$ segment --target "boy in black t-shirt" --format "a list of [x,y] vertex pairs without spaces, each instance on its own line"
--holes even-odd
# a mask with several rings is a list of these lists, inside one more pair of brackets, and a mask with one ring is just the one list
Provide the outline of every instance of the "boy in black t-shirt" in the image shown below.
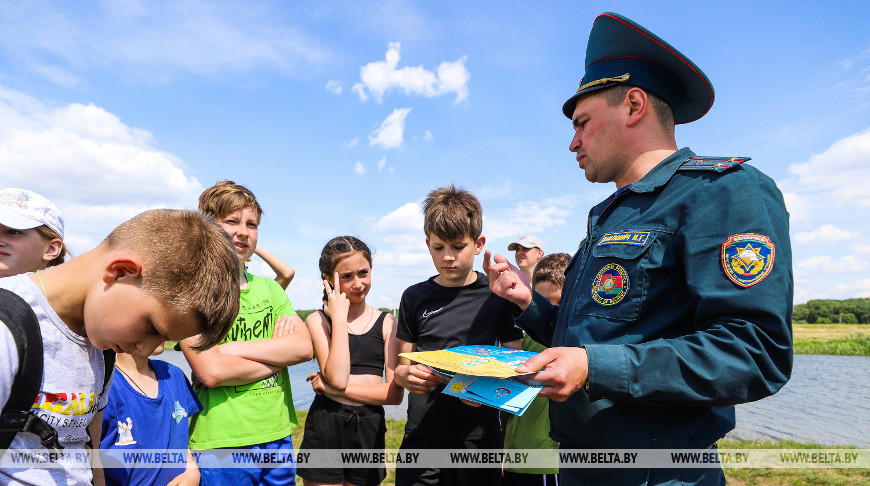
[[[400,344],[400,352],[429,351],[464,345],[498,345],[520,350],[522,332],[513,325],[512,304],[492,293],[486,276],[473,270],[474,257],[482,251],[486,240],[482,233],[482,210],[477,198],[470,192],[450,186],[431,191],[424,202],[424,229],[427,245],[438,275],[408,288],[403,294],[400,306],[397,334]],[[428,367],[400,358],[395,374],[396,383],[409,390],[408,418],[401,449],[497,449],[501,448],[498,412],[495,408],[477,406],[441,393],[444,385]],[[397,468],[396,485],[471,485],[480,486],[500,483],[501,474],[499,468]]]

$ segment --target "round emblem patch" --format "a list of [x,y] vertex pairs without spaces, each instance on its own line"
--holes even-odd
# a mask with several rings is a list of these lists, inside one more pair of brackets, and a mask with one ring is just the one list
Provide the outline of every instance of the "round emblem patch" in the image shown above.
[[620,265],[615,263],[611,263],[604,266],[598,273],[594,279],[591,293],[594,300],[601,305],[609,306],[614,305],[623,300],[629,289],[629,279],[626,270]]
[[727,277],[736,284],[742,287],[749,287],[756,284],[765,278],[771,271],[775,257],[775,247],[770,238],[762,235],[750,233],[731,235],[722,245],[721,254],[722,266]]

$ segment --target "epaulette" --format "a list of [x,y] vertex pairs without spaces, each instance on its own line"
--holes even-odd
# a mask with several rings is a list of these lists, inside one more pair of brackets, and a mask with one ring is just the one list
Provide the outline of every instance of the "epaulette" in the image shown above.
[[723,172],[733,168],[749,160],[749,157],[715,157],[695,156],[687,158],[678,170],[713,170],[719,172]]

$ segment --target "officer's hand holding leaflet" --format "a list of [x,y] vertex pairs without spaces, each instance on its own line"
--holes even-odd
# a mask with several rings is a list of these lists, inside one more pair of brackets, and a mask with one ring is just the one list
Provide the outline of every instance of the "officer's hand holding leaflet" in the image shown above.
[[588,377],[588,360],[585,348],[569,347],[556,347],[547,349],[517,367],[518,372],[525,373],[544,368],[543,370],[522,380],[531,384],[540,385],[544,387],[539,394],[561,403],[584,386]]
[[[517,372],[526,373],[545,368],[544,370],[521,380],[527,383],[544,386],[539,395],[561,402],[583,387],[588,377],[588,364],[586,350],[582,348],[568,347],[549,348],[517,367]],[[518,268],[510,264],[505,257],[497,254],[491,258],[491,254],[488,249],[484,255],[483,268],[489,279],[491,290],[497,295],[516,304],[524,311],[532,301],[532,291],[527,278]]]

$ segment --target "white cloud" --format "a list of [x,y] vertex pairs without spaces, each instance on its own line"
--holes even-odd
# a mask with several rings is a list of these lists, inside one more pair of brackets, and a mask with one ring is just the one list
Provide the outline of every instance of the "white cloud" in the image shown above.
[[576,203],[576,198],[569,196],[560,198],[551,198],[540,201],[529,201],[517,203],[513,208],[501,211],[490,217],[484,215],[484,233],[488,238],[492,239],[509,237],[532,233],[542,233],[546,228],[564,224],[571,214],[571,210]]
[[857,239],[861,237],[860,233],[851,231],[847,231],[830,224],[826,224],[812,231],[797,233],[794,237],[794,241],[801,244],[807,244],[824,243],[848,240],[853,239]]
[[381,172],[382,172],[386,164],[386,158],[384,155],[377,163],[378,171]]
[[333,80],[331,80],[327,83],[326,88],[329,92],[337,95],[341,95],[342,93],[342,88],[341,84],[337,81]]
[[246,265],[248,272],[252,274],[272,279],[276,278],[276,273],[265,261],[255,255]]
[[361,162],[359,162],[359,161],[355,163],[354,168],[354,173],[358,175],[362,175],[365,174],[366,170],[364,166]]
[[30,68],[41,77],[59,86],[66,88],[72,88],[77,86],[80,82],[77,76],[65,70],[55,66],[37,65]]
[[[192,207],[203,188],[198,180],[185,172],[185,165],[171,154],[152,148],[152,136],[146,131],[127,126],[114,115],[95,105],[71,104],[54,108],[14,90],[0,86],[0,163],[3,185],[28,188],[45,195],[60,207],[65,218],[67,233],[80,245],[99,241],[116,225],[143,210],[158,207]],[[91,248],[73,248],[81,253]]]
[[377,291],[381,304],[393,307],[398,307],[398,298],[407,287],[429,277],[435,272],[431,258],[425,245],[425,236],[423,232],[423,214],[420,202],[409,202],[372,222],[372,241],[370,246],[377,249],[373,257],[376,277],[380,283],[386,279],[386,285]]
[[359,138],[355,138],[350,141],[344,144],[344,147],[346,150],[354,147],[357,146],[360,141],[360,139]]
[[[813,195],[796,192],[790,192],[782,191],[786,208],[789,213],[790,221],[795,222],[805,221],[811,219],[815,205],[813,199]],[[784,188],[781,185],[780,189]]]
[[386,234],[399,234],[416,232],[417,236],[422,235],[423,221],[423,215],[422,208],[419,202],[413,202],[405,204],[388,214],[377,220],[375,224],[377,231]]
[[263,3],[242,8],[229,4],[193,0],[147,2],[130,0],[122,2],[97,2],[84,11],[76,6],[62,2],[36,2],[5,9],[0,17],[0,42],[8,58],[29,60],[34,73],[62,86],[76,83],[76,72],[97,69],[115,72],[132,81],[164,82],[181,73],[213,76],[262,70],[286,74],[307,74],[311,69],[328,63],[332,56],[316,38],[284,22],[285,16]]
[[516,190],[516,183],[511,180],[503,180],[496,183],[490,183],[476,190],[475,193],[480,199],[503,199],[512,196]]
[[352,88],[362,102],[367,101],[369,92],[379,103],[383,100],[383,95],[393,89],[400,89],[406,96],[417,95],[424,96],[429,98],[451,93],[456,93],[454,104],[458,104],[468,96],[468,82],[471,76],[465,66],[466,55],[452,62],[442,62],[434,72],[427,70],[422,66],[397,68],[400,58],[401,43],[397,42],[391,42],[388,47],[384,61],[377,61],[366,64],[360,68],[360,83],[356,83]]
[[843,273],[853,273],[867,270],[870,266],[866,260],[858,258],[852,255],[848,255],[836,258],[826,255],[817,255],[796,263],[794,268],[803,274],[822,275],[833,275],[837,276]]
[[405,127],[405,121],[407,116],[410,112],[412,108],[405,108],[401,109],[395,109],[372,133],[368,138],[371,146],[380,146],[385,149],[396,148],[400,148],[404,140],[403,134]]
[[864,278],[866,279],[859,279],[845,283],[837,284],[832,289],[832,298],[842,298],[843,295],[847,295],[853,298],[856,297],[870,297],[870,279]]
[[434,137],[431,132],[427,130],[426,132],[425,130],[424,141],[430,142],[434,141]]
[[[870,203],[870,186],[865,181],[870,180],[870,166],[866,162],[870,157],[870,128],[836,141],[821,153],[811,156],[807,161],[791,165],[788,169],[790,177],[777,183],[782,189],[790,217],[794,255],[795,302],[802,302],[808,299],[854,297],[858,291],[850,285],[857,272],[867,272],[870,268],[867,257],[870,249],[862,237],[862,229],[867,226]],[[832,292],[836,285],[841,285],[842,292]]]
[[861,132],[837,141],[821,154],[813,155],[808,161],[791,165],[788,170],[793,177],[782,183],[788,190],[813,199],[813,206],[816,211],[847,207],[862,208],[870,208],[870,185],[863,182],[870,179],[870,164],[866,164],[870,157],[870,128]]
[[852,252],[859,254],[870,254],[870,244],[866,243],[861,243],[863,244],[857,244],[851,245],[851,248]]

